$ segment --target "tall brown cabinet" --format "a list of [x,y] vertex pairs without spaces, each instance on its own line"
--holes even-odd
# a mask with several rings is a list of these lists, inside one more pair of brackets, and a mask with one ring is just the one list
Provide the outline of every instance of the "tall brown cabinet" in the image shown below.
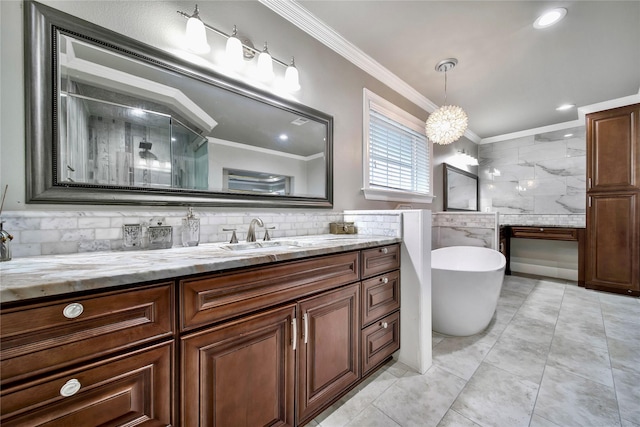
[[586,119],[587,131],[587,198],[586,229],[587,239],[586,284],[587,288],[640,296],[640,103],[629,106],[588,114]]

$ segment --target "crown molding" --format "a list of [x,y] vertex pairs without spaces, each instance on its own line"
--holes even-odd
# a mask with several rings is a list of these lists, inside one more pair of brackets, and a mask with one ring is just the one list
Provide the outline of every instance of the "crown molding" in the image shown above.
[[586,114],[625,106],[640,103],[640,90],[638,94],[628,96],[609,100],[598,103],[577,107],[578,119],[571,121],[520,131],[486,138],[483,138],[477,143],[481,145],[535,135],[537,134],[572,128],[581,126],[585,126],[585,118]]
[[[386,85],[429,113],[433,112],[439,107],[389,70],[362,51],[294,0],[289,1],[275,0],[258,0],[264,5],[308,34]],[[476,144],[482,139],[468,128],[463,136]]]

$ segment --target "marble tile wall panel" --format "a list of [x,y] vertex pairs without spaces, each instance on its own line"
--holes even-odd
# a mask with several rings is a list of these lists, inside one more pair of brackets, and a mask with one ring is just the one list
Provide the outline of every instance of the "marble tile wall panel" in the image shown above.
[[435,249],[443,247],[456,246],[475,246],[486,247],[495,249],[497,246],[497,217],[496,213],[439,212],[432,215],[432,248]]
[[[123,224],[143,224],[143,249],[147,238],[146,226],[160,222],[173,227],[173,238],[174,246],[180,246],[182,242],[181,235],[182,219],[187,212],[181,211],[9,211],[2,213],[3,228],[14,236],[11,246],[13,258],[32,256],[119,250],[123,250]],[[329,233],[329,223],[343,221],[343,214],[339,212],[304,212],[288,213],[266,212],[199,212],[196,208],[196,215],[200,220],[200,243],[214,243],[230,241],[232,232],[222,230],[228,228],[236,228],[237,239],[245,240],[249,224],[254,217],[261,217],[266,227],[276,227],[269,233],[274,238],[312,235]],[[400,228],[400,219],[385,215],[383,220],[374,216],[364,229],[371,235],[381,235],[398,236]],[[263,230],[259,228],[255,231],[258,238],[262,238]]]
[[[503,214],[584,214],[586,207],[586,141],[584,127],[547,133],[488,144],[484,144],[479,147],[479,159],[480,199],[481,211],[499,212]],[[495,169],[500,171],[499,175],[490,173]],[[574,133],[572,137],[563,137],[569,133]]]

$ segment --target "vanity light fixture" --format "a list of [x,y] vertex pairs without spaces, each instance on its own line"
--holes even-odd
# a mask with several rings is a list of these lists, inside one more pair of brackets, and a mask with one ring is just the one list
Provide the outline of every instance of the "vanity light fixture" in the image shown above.
[[274,78],[273,65],[273,61],[271,56],[268,50],[268,46],[266,40],[265,42],[263,51],[259,54],[258,58],[257,71],[260,79],[264,81],[269,81]]
[[567,12],[567,8],[555,8],[545,12],[536,19],[533,25],[535,29],[542,29],[547,28],[555,24],[561,20],[566,16]]
[[467,128],[468,120],[467,115],[461,107],[452,105],[446,105],[447,72],[455,67],[458,62],[456,58],[449,58],[441,61],[435,66],[436,71],[445,73],[445,92],[444,105],[439,108],[430,114],[425,125],[426,135],[432,142],[443,145],[449,144],[457,140],[463,135]]
[[187,48],[195,53],[208,53],[210,50],[210,46],[208,45],[205,26],[199,16],[199,11],[197,3],[196,5],[193,14],[188,18],[185,35],[186,36]]
[[479,164],[478,159],[470,155],[463,149],[458,151],[456,154],[456,157],[459,158],[462,163],[467,166],[478,166]]
[[290,65],[286,68],[285,75],[285,85],[287,89],[291,92],[295,92],[300,90],[299,77],[299,73],[295,65],[295,60],[293,56],[290,63]]
[[289,64],[269,55],[266,41],[263,51],[256,50],[250,40],[243,40],[238,34],[237,27],[234,25],[232,34],[228,34],[206,23],[200,18],[197,4],[192,15],[181,11],[176,12],[188,20],[186,36],[189,50],[198,53],[207,53],[210,49],[206,39],[206,28],[227,39],[225,54],[231,68],[237,71],[242,68],[244,60],[251,60],[258,54],[257,72],[260,80],[269,81],[274,78],[273,63],[277,63],[285,68],[284,85],[288,91],[293,92],[300,90],[299,73],[293,58]]
[[234,25],[232,33],[227,40],[225,53],[228,64],[233,70],[238,70],[242,67],[243,63],[244,55],[243,44],[239,38],[237,34],[237,27]]
[[569,110],[575,107],[575,104],[563,104],[556,108],[556,111],[564,111]]

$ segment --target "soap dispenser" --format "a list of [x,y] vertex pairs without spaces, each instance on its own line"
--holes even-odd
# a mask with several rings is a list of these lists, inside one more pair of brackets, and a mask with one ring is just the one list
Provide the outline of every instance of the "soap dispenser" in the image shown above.
[[200,234],[200,219],[196,218],[191,207],[189,207],[186,218],[182,218],[182,243],[184,247],[196,246],[199,244]]
[[0,222],[0,262],[8,261],[12,259],[11,249],[10,244],[11,240],[13,240],[13,236],[3,229],[2,224],[5,222]]

